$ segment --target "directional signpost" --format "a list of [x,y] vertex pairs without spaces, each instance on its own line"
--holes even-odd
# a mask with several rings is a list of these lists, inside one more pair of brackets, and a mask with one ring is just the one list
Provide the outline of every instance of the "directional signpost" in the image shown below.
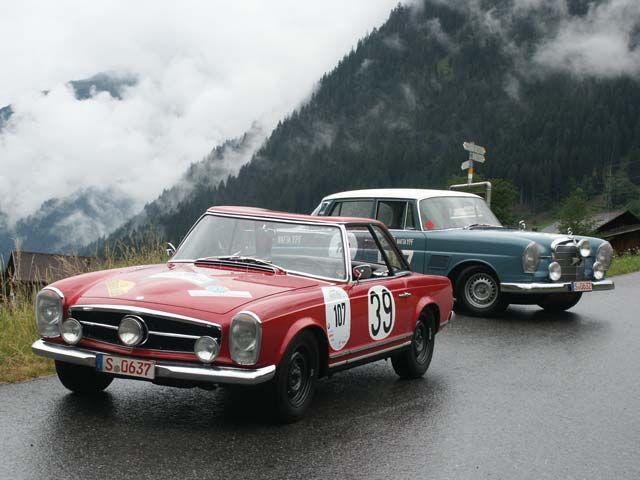
[[486,149],[472,142],[463,142],[463,148],[469,152],[469,157],[468,161],[463,162],[461,166],[462,170],[468,170],[468,184],[471,184],[473,182],[474,162],[480,163],[484,163],[485,159]]

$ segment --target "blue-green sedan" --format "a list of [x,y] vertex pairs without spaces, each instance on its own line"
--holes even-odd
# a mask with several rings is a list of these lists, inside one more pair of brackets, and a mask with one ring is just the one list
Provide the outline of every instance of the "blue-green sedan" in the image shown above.
[[387,225],[414,270],[428,274],[449,276],[454,288],[457,308],[478,316],[493,316],[501,313],[511,304],[536,304],[547,310],[557,311],[566,310],[577,304],[583,293],[614,289],[614,283],[605,277],[613,256],[611,244],[601,239],[576,235],[556,235],[503,227],[482,197],[470,193],[455,191],[419,189],[371,189],[338,193],[325,197],[314,211],[314,215],[376,218]]

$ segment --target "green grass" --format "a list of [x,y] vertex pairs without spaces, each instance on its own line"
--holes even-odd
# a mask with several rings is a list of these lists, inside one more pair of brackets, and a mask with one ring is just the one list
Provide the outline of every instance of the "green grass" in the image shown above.
[[618,257],[615,257],[608,272],[608,276],[612,276],[624,274],[634,272],[640,271],[640,253],[631,253],[629,254],[625,254]]
[[[0,297],[0,383],[10,383],[54,373],[54,362],[35,355],[31,352],[31,345],[39,336],[36,328],[33,301],[36,292],[21,290],[17,290],[14,301],[3,301]],[[100,270],[135,265],[162,263],[167,260],[161,242],[154,240],[120,249],[118,255],[107,253],[106,257],[92,265],[92,270]],[[70,266],[67,277],[80,273]]]

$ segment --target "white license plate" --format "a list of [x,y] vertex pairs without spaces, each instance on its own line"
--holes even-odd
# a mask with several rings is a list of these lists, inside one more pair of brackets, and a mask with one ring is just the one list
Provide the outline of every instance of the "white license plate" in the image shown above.
[[572,287],[572,291],[577,292],[587,292],[592,291],[593,287],[592,286],[592,282],[590,281],[579,281],[577,282],[573,282]]
[[106,373],[150,379],[155,379],[155,362],[103,354],[96,355],[96,370]]

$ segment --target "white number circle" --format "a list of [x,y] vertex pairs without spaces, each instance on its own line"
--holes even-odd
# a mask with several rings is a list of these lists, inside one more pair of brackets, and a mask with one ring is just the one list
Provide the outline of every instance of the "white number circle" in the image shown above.
[[380,340],[385,338],[392,332],[395,322],[395,304],[392,293],[384,286],[377,285],[370,288],[368,292],[368,313],[369,333],[371,338],[375,340]]
[[324,298],[327,335],[330,347],[336,351],[342,349],[347,343],[350,337],[350,327],[351,321],[350,300],[347,294],[342,288],[336,287],[323,287],[322,290]]

